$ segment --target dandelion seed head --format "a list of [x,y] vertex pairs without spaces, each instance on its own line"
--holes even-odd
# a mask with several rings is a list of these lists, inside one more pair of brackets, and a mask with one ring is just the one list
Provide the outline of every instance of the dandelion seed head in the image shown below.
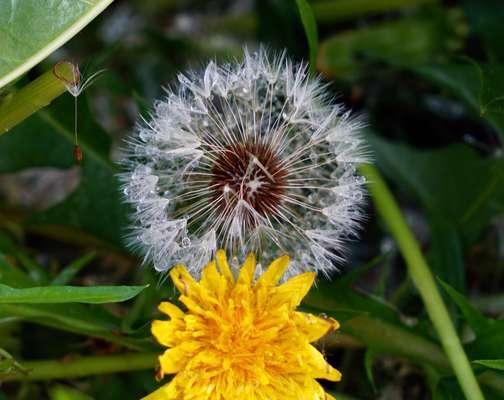
[[220,66],[211,61],[202,72],[178,76],[178,89],[168,90],[165,98],[156,102],[151,115],[138,124],[135,137],[129,139],[124,164],[126,172],[122,176],[125,198],[135,209],[131,243],[143,251],[146,261],[152,262],[158,271],[163,271],[178,263],[189,265],[196,277],[218,248],[226,248],[232,254],[240,257],[253,250],[263,258],[272,258],[283,253],[292,254],[292,261],[287,277],[310,269],[329,273],[343,259],[345,242],[356,234],[362,215],[361,208],[364,198],[364,179],[356,174],[356,165],[368,161],[366,151],[359,133],[363,122],[332,99],[319,79],[309,77],[306,64],[294,64],[285,54],[270,56],[263,48],[254,53],[245,52],[243,61]]

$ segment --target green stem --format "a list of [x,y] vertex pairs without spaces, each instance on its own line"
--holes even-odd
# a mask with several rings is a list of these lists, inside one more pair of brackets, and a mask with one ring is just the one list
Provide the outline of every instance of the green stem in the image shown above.
[[80,357],[73,360],[53,360],[31,361],[20,362],[24,370],[29,371],[25,374],[19,373],[2,377],[3,381],[27,380],[31,381],[38,380],[67,379],[82,377],[90,375],[97,375],[156,368],[155,367],[158,355],[153,353],[132,353],[128,354],[105,356],[92,356]]
[[[0,135],[5,133],[31,115],[42,108],[48,105],[53,100],[65,92],[66,88],[62,80],[56,77],[51,69],[16,92],[8,94],[0,103]],[[70,70],[62,72],[70,73]]]
[[424,258],[415,238],[391,193],[376,168],[371,165],[363,165],[360,171],[367,179],[369,183],[369,189],[378,212],[384,220],[388,228],[394,237],[409,269],[409,273],[422,298],[429,316],[437,332],[443,347],[466,397],[470,400],[483,400],[484,398],[474,375],[471,367],[438,289],[431,271]]

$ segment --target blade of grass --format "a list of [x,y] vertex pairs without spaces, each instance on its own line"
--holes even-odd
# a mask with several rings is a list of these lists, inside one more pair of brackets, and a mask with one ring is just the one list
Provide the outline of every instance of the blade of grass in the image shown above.
[[306,0],[296,0],[297,7],[299,12],[308,42],[310,54],[310,70],[313,74],[315,72],[318,48],[318,37],[317,26],[313,12],[311,7]]
[[90,252],[92,253],[87,254],[80,258],[74,261],[66,267],[51,281],[51,285],[54,286],[64,285],[71,281],[78,273],[81,269],[87,265],[95,258],[96,254],[95,252]]

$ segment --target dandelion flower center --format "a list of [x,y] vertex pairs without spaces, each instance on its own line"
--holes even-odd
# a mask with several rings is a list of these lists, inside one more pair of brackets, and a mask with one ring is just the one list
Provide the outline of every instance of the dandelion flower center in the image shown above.
[[254,224],[255,219],[253,215],[254,210],[262,216],[274,214],[282,200],[287,172],[282,166],[281,162],[268,146],[263,144],[247,144],[235,144],[223,150],[218,155],[211,170],[213,176],[210,185],[213,189],[214,196],[223,212],[230,207],[236,207],[236,203],[241,200],[249,204],[251,208],[244,219],[247,224]]
[[176,374],[170,382],[145,398],[145,400],[225,400],[229,399],[272,400],[327,400],[333,398],[326,394],[316,379],[340,380],[341,374],[326,362],[323,356],[311,343],[338,327],[337,321],[297,311],[297,307],[312,285],[315,273],[306,273],[293,277],[281,285],[276,286],[290,261],[286,255],[273,261],[264,273],[254,280],[256,265],[254,256],[250,255],[242,266],[236,280],[229,266],[224,252],[219,249],[214,260],[203,269],[201,281],[195,281],[184,267],[178,266],[171,271],[170,275],[181,294],[179,300],[187,308],[185,312],[171,303],[161,303],[159,309],[169,316],[170,320],[157,320],[152,323],[152,332],[159,342],[169,348],[159,358],[161,379],[165,374]]

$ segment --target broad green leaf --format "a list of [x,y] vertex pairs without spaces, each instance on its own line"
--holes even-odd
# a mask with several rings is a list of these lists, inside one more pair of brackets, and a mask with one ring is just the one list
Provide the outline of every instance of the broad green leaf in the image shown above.
[[447,89],[464,101],[472,110],[475,116],[487,121],[491,124],[503,140],[504,138],[504,64],[480,64],[470,59],[465,59],[466,62],[445,64],[436,64],[418,67],[414,69],[417,73]]
[[310,67],[313,72],[316,66],[317,59],[318,45],[318,36],[317,27],[314,15],[311,7],[306,0],[296,0],[296,2],[299,12],[304,29],[308,42],[310,53]]
[[337,279],[332,281],[321,279],[316,286],[312,288],[307,296],[303,301],[303,305],[316,308],[320,310],[329,310],[340,313],[340,320],[343,314],[350,318],[360,314],[367,314],[374,315],[388,321],[396,322],[398,320],[395,310],[382,299],[367,293],[359,293],[351,287],[357,279],[374,267],[383,259],[383,256],[378,256],[368,262],[357,267]]
[[[451,30],[447,17],[442,15],[438,18],[403,18],[397,21],[383,23],[337,34],[323,42],[319,49],[317,66],[325,75],[343,78],[353,78],[357,77],[364,62],[382,61],[400,66],[412,66],[422,64],[446,52],[449,43],[453,43],[450,38],[454,34],[445,34]],[[455,35],[452,40],[457,43]]]
[[341,319],[344,314],[348,318],[352,318],[359,314],[368,314],[387,321],[394,322],[398,322],[398,316],[394,309],[384,301],[370,294],[361,294],[347,286],[339,285],[337,280],[332,282],[320,280],[316,287],[312,288],[307,296],[303,301],[304,305],[318,309],[322,312],[329,311],[342,314],[337,317]]
[[491,369],[495,369],[497,370],[504,371],[504,359],[491,359],[487,360],[477,360],[471,361],[475,364],[481,365]]
[[6,285],[0,284],[0,303],[14,304],[21,303],[41,304],[48,303],[52,304],[59,303],[86,303],[95,304],[125,301],[134,297],[142,291],[147,286],[92,286],[88,287],[66,286],[53,286],[22,288],[13,288]]
[[461,292],[465,292],[465,277],[463,251],[460,239],[458,232],[454,229],[453,225],[439,218],[434,217],[431,221],[431,240],[429,256],[430,261],[429,265],[433,268],[435,275],[444,281],[449,282],[452,287]]
[[466,350],[470,359],[504,359],[504,321],[488,319],[487,322],[487,327],[477,333],[476,339],[466,345]]
[[58,285],[64,285],[71,281],[78,273],[79,271],[87,265],[95,258],[96,254],[94,252],[85,255],[82,257],[74,261],[69,265],[67,266],[51,281],[51,285],[57,286]]
[[476,334],[476,338],[465,346],[468,356],[472,359],[499,359],[504,358],[504,326],[504,321],[486,318],[470,304],[467,298],[446,283],[440,280],[441,285],[460,309],[464,317]]
[[392,143],[369,133],[368,139],[379,166],[389,178],[402,190],[417,198],[431,218],[439,218],[459,228],[466,240],[474,239],[491,218],[501,214],[504,210],[504,165],[503,159],[481,157],[475,151],[464,145],[453,145],[445,148],[432,150],[418,150],[403,144]]
[[489,328],[489,323],[487,319],[477,310],[472,306],[467,298],[453,288],[448,284],[439,279],[440,283],[444,289],[452,299],[458,306],[469,324],[474,331],[478,335],[485,330]]
[[[122,248],[122,240],[127,224],[126,207],[122,201],[114,164],[109,160],[110,139],[95,122],[83,95],[79,102],[79,141],[83,150],[84,158],[81,167],[80,185],[68,198],[48,210],[34,215],[24,221],[27,226],[38,231],[64,240],[72,237],[90,242],[93,237],[97,239],[93,244],[107,244],[117,248]],[[0,136],[0,172],[11,172],[30,167],[51,166],[67,168],[73,164],[72,156],[73,150],[73,99],[69,96],[62,96],[54,102],[50,109],[40,111],[17,126],[7,135]]]
[[56,1],[34,0],[12,0],[0,2],[0,88],[17,78],[44,59],[70,39],[82,29],[110,4],[113,0],[66,0]]

